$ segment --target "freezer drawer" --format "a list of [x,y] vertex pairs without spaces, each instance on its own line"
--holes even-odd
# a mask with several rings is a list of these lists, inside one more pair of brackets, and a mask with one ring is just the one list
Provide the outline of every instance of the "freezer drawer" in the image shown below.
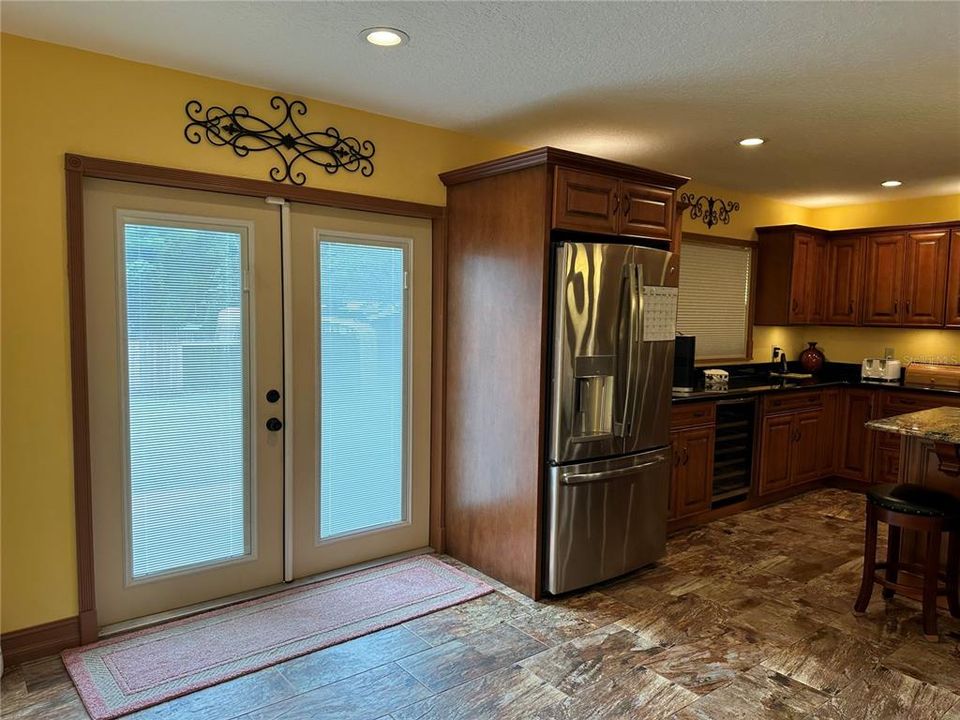
[[547,471],[546,575],[545,590],[556,595],[615,577],[654,562],[665,554],[668,497],[671,469],[671,452],[668,446],[656,450],[617,459],[566,466],[550,466]]

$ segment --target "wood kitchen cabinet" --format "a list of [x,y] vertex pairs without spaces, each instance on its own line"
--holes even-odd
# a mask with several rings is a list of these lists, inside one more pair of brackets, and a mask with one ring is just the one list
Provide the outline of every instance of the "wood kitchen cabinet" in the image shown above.
[[816,451],[818,458],[819,477],[827,477],[836,473],[836,458],[837,438],[841,397],[842,393],[840,388],[828,388],[823,391],[822,396],[823,409],[821,415],[821,421]]
[[823,320],[824,324],[841,325],[855,325],[859,322],[862,292],[863,236],[841,236],[828,241],[828,252],[825,307]]
[[702,427],[671,432],[671,442],[673,450],[672,496],[670,519],[685,517],[711,509],[712,493],[715,431],[713,427]]
[[553,227],[559,229],[634,236],[670,240],[673,236],[675,217],[675,190],[622,179],[613,176],[584,172],[567,168],[558,168],[556,172]]
[[757,274],[755,323],[763,325],[816,324],[822,322],[825,316],[824,269],[827,263],[828,245],[823,232],[801,226],[784,226],[773,228],[757,228],[759,245]]
[[822,393],[794,393],[787,396],[764,399],[760,443],[760,458],[758,478],[758,494],[762,496],[817,479],[825,475],[823,468],[824,460],[820,450],[820,444],[824,438],[824,428],[827,423]]
[[757,227],[758,248],[755,324],[766,325],[817,324],[916,327],[960,327],[960,228],[924,225],[831,232],[798,225]]
[[944,311],[947,281],[947,268],[950,234],[948,230],[883,233],[867,235],[863,325],[940,326],[944,324]]
[[873,432],[865,428],[865,423],[875,417],[874,412],[875,390],[851,388],[842,393],[837,432],[839,443],[836,467],[836,474],[843,477],[864,482],[869,480],[873,448]]
[[945,324],[949,327],[960,327],[960,229],[952,229],[951,234],[951,241],[950,245],[945,316]]
[[671,445],[673,453],[673,467],[669,497],[669,520],[681,518],[709,510],[711,506],[713,487],[716,407],[713,403],[684,404],[673,405],[671,413]]
[[761,422],[760,457],[758,479],[758,495],[764,495],[788,488],[792,483],[793,472],[794,418],[791,414],[765,416]]
[[[549,345],[552,240],[563,238],[597,239],[598,235],[636,234],[677,245],[681,226],[674,197],[687,178],[552,148],[541,148],[441,174],[446,190],[446,233],[434,235],[446,275],[437,272],[444,284],[434,294],[435,329],[443,331],[443,391],[439,438],[434,445],[443,467],[443,536],[447,553],[534,599],[543,593],[545,469],[549,383],[546,353]],[[700,460],[700,444],[688,441],[688,474]],[[697,502],[692,490],[682,500],[686,506]],[[480,461],[489,458],[495,469]]]

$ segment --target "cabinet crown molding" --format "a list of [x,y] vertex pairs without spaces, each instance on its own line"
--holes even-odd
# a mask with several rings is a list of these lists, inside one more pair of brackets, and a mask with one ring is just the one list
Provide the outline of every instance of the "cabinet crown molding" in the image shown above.
[[561,166],[584,172],[612,175],[625,179],[676,190],[688,182],[689,178],[616,161],[592,156],[552,147],[546,146],[532,150],[442,173],[438,176],[445,186],[456,185],[523,169],[540,166]]

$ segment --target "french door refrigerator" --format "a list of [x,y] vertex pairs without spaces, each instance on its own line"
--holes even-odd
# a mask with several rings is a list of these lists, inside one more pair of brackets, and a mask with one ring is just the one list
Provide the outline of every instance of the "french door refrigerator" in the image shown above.
[[672,466],[669,433],[679,260],[672,252],[621,244],[565,242],[555,245],[553,335],[546,485],[545,590],[555,594],[583,587],[626,573],[655,561],[665,553],[668,496]]

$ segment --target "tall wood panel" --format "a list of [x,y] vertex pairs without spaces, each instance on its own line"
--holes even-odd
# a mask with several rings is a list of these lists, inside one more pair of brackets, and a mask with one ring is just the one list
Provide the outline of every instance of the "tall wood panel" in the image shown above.
[[551,185],[547,166],[541,166],[448,187],[447,284],[447,318],[445,539],[448,553],[532,597],[540,595],[542,434],[544,407],[540,397],[544,381],[548,227],[544,201]]

